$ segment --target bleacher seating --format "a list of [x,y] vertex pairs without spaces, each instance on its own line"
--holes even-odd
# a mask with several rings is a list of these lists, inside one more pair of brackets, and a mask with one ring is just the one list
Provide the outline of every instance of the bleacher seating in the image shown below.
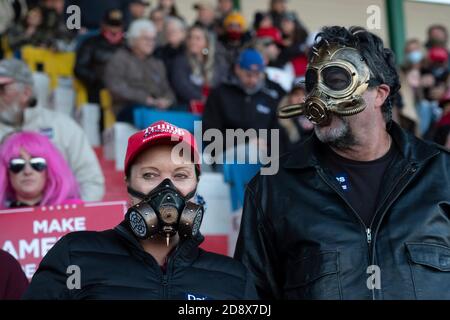
[[194,114],[189,112],[175,111],[165,111],[153,110],[146,107],[141,108],[136,108],[134,112],[134,121],[137,128],[141,130],[147,128],[150,124],[160,120],[164,120],[173,124],[179,127],[181,127],[193,133],[194,133],[195,121],[200,121],[202,116]]
[[50,80],[50,88],[53,89],[57,87],[59,78],[69,78],[73,79],[73,86],[76,93],[76,106],[80,107],[88,102],[88,98],[87,91],[83,84],[79,80],[74,77],[73,71],[76,57],[74,52],[56,52],[47,49],[30,46],[24,46],[21,51],[21,59],[24,60],[33,72],[37,71],[39,65],[43,67],[41,71],[47,74]]
[[243,207],[245,191],[246,186],[251,179],[257,174],[260,168],[260,164],[246,164],[228,163],[223,164],[224,181],[228,183],[230,187],[231,197],[232,210],[235,211]]
[[102,109],[103,113],[103,121],[104,129],[109,129],[113,127],[116,122],[116,118],[112,108],[112,98],[110,92],[106,89],[102,89],[100,92],[100,105]]

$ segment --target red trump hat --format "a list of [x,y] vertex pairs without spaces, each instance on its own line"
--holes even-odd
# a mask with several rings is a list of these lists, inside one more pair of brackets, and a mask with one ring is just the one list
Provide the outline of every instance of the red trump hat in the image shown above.
[[195,138],[190,132],[165,121],[159,121],[152,124],[147,128],[136,133],[129,138],[125,160],[125,173],[127,173],[132,163],[140,153],[151,146],[165,144],[171,144],[175,145],[179,143],[185,143],[188,148],[189,146],[198,173],[200,174],[199,154]]

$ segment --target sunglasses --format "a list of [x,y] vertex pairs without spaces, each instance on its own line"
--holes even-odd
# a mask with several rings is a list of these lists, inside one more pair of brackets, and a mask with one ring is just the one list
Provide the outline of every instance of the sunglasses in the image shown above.
[[22,171],[27,163],[28,162],[33,170],[40,172],[44,171],[47,167],[47,163],[45,159],[41,157],[34,157],[36,158],[32,158],[28,161],[25,160],[21,158],[15,158],[10,160],[9,165],[9,169],[12,173],[17,174]]

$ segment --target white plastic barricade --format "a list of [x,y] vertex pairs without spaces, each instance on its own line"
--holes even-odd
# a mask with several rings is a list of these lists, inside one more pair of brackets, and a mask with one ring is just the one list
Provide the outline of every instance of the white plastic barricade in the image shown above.
[[115,160],[115,166],[116,170],[120,171],[124,171],[124,163],[128,141],[128,138],[133,134],[139,130],[130,124],[122,122],[116,122],[113,127],[105,130],[103,134],[103,143],[104,147],[103,152],[105,159],[111,160]]
[[50,80],[46,73],[40,72],[34,72],[33,75],[34,89],[34,93],[37,100],[37,106],[42,107],[49,108],[50,85]]
[[73,87],[73,79],[66,77],[60,77],[58,80],[58,85],[53,92],[53,108],[55,111],[63,113],[69,116],[73,116],[73,113],[75,105],[75,99],[76,95],[75,91]]
[[223,173],[204,172],[201,176],[197,191],[199,195],[203,197],[206,203],[206,209],[201,228],[201,232],[210,239],[215,238],[217,247],[219,252],[223,252],[232,255],[234,251],[234,241],[230,242],[230,236],[233,230],[232,221],[233,217],[231,209],[230,194],[229,186],[224,182]]
[[96,147],[101,145],[100,132],[100,106],[97,104],[88,103],[80,107],[80,124],[84,130],[92,147]]

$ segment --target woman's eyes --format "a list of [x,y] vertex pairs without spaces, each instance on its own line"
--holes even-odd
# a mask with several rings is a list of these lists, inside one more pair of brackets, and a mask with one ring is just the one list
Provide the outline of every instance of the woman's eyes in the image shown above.
[[157,177],[158,175],[154,173],[144,173],[143,176],[144,179],[152,179]]
[[180,173],[176,174],[173,176],[178,179],[184,179],[188,178],[188,175]]
[[[147,180],[154,179],[159,177],[159,174],[153,173],[144,173],[142,177]],[[178,173],[174,175],[174,179],[186,179],[190,177],[187,174],[183,173]]]

